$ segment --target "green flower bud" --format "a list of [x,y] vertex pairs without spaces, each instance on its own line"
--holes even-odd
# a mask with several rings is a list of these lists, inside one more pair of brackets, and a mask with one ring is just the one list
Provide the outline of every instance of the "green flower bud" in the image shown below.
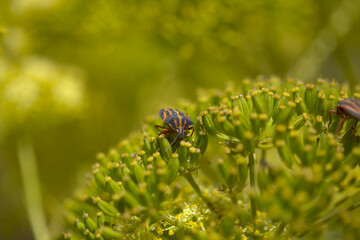
[[263,114],[252,113],[251,112],[250,117],[252,124],[252,129],[255,135],[258,135],[260,131],[265,125],[268,118],[267,114],[263,113]]
[[249,173],[248,166],[248,159],[244,158],[241,156],[239,156],[237,160],[237,168],[238,172],[239,184],[240,188],[241,188],[245,187],[247,182],[248,176],[248,171]]
[[274,97],[274,93],[272,92],[267,92],[264,96],[265,104],[267,111],[266,113],[268,117],[267,121],[268,119],[269,121],[270,116],[272,116],[274,108],[274,102],[275,104]]
[[97,228],[97,226],[95,222],[89,217],[87,213],[84,213],[83,215],[84,223],[85,227],[91,232],[94,233]]
[[235,135],[236,137],[244,142],[245,140],[245,139],[244,135],[245,131],[249,131],[247,130],[246,130],[244,126],[243,124],[244,123],[239,120],[235,120],[234,122],[235,130]]
[[84,223],[81,222],[77,219],[75,219],[74,224],[75,228],[78,232],[79,233],[82,235],[84,232],[86,228],[85,227]]
[[103,212],[102,211],[98,211],[97,214],[97,224],[98,228],[99,228],[104,225],[105,221],[105,216]]
[[287,167],[291,167],[292,165],[292,153],[290,147],[286,142],[284,139],[276,139],[274,144],[277,149],[280,156],[283,161]]
[[192,147],[189,149],[190,153],[190,167],[194,167],[196,168],[198,167],[201,156],[201,152],[200,149]]
[[243,95],[240,95],[239,97],[240,103],[239,107],[238,105],[240,111],[244,117],[249,117],[251,112],[252,106],[249,105],[249,103]]
[[94,240],[95,238],[94,234],[87,229],[85,229],[84,234],[83,234],[87,240]]
[[304,149],[303,151],[304,146],[302,138],[299,132],[292,130],[289,134],[289,142],[291,151],[296,154],[299,158],[301,158],[303,157]]
[[162,157],[168,161],[171,159],[172,149],[169,142],[165,137],[163,134],[159,136],[160,146],[160,150]]
[[251,112],[250,109],[250,108],[246,100],[243,95],[239,95],[238,97],[233,100],[232,105],[234,114],[235,114],[234,110],[239,111],[239,114],[244,121],[248,121],[244,124],[246,124],[246,126],[250,126],[250,121],[248,120]]
[[303,139],[304,143],[308,143],[313,144],[317,139],[316,135],[317,133],[315,129],[310,126],[312,125],[306,125],[303,132]]
[[314,85],[312,84],[306,84],[305,97],[305,103],[308,107],[309,111],[309,113],[313,113],[315,109],[315,103],[316,91],[314,91]]
[[147,166],[147,170],[144,172],[146,184],[147,184],[147,188],[148,192],[153,193],[155,190],[156,186],[156,182],[155,173],[153,169],[154,168],[153,165],[148,164],[150,165]]
[[104,191],[106,191],[105,183],[104,179],[104,175],[101,173],[99,169],[94,169],[93,172],[94,178],[96,183],[99,188],[100,189]]
[[320,90],[317,95],[317,98],[315,100],[315,108],[314,115],[324,115],[324,110],[323,112],[324,106],[325,95],[322,90]]
[[99,231],[96,231],[94,235],[95,235],[95,239],[98,240],[104,240],[104,239]]
[[260,90],[256,90],[251,93],[251,96],[254,108],[257,113],[267,113],[266,108],[264,104],[264,99],[262,95],[263,95],[261,91]]
[[125,153],[121,155],[121,162],[124,163],[125,163],[128,168],[131,168],[131,164],[132,160],[129,153]]
[[303,126],[307,119],[309,119],[308,115],[305,113],[304,113],[300,115],[295,117],[294,118],[290,120],[289,125],[289,129],[294,130],[298,130]]
[[323,131],[324,125],[323,119],[321,115],[317,115],[315,119],[315,121],[313,125],[315,130],[319,133],[321,133]]
[[[198,133],[198,137],[196,145],[197,148],[199,148],[202,154],[205,153],[206,149],[207,149],[208,141],[208,136],[205,130],[200,130]],[[180,160],[180,155],[179,158]]]
[[167,167],[168,165],[168,176],[167,183],[169,184],[173,182],[176,178],[178,175],[179,170],[180,166],[180,163],[178,158],[178,154],[174,153],[169,161]]
[[213,136],[216,136],[218,132],[217,131],[213,122],[208,112],[206,111],[200,113],[201,115],[202,123],[203,123],[205,127],[207,132]]
[[65,232],[63,234],[63,239],[70,240],[75,240],[75,239],[72,235],[71,233]]
[[167,182],[167,176],[168,174],[167,165],[165,161],[164,160],[161,164],[157,164],[156,173],[156,182],[159,183],[163,183]]
[[234,125],[224,116],[218,116],[217,120],[221,127],[221,128],[225,134],[230,136],[234,136]]
[[256,113],[251,113],[250,116],[250,118],[252,126],[252,130],[255,135],[257,135],[259,133],[260,129],[260,122],[258,118],[258,114]]
[[136,183],[141,183],[145,181],[144,171],[142,167],[141,168],[140,163],[136,163],[133,169],[136,181],[138,182]]
[[225,132],[222,127],[221,124],[222,121],[224,121],[224,119],[221,119],[219,107],[209,107],[208,110],[211,117],[212,122],[214,126],[218,133],[220,132],[223,133]]
[[111,216],[116,216],[118,213],[117,209],[112,205],[105,201],[99,198],[94,198],[94,204],[96,204],[99,209],[106,215]]
[[143,148],[145,152],[149,155],[153,155],[152,154],[155,150],[150,142],[148,137],[144,137],[143,140]]
[[253,132],[246,130],[244,133],[244,143],[243,143],[247,152],[253,153],[255,150],[255,137],[253,133]]
[[140,164],[142,165],[140,166],[147,165],[147,158],[152,155],[148,155],[144,150],[140,150],[137,155],[139,156],[136,159],[138,163],[142,163],[141,162],[144,164]]
[[118,161],[113,163],[112,164],[112,165],[110,169],[110,177],[111,175],[114,179],[119,180],[120,180],[122,176],[120,168],[120,162]]
[[123,234],[117,231],[110,227],[104,226],[102,226],[99,230],[99,231],[104,238],[107,239],[122,239],[124,238]]
[[274,120],[278,118],[278,115],[282,109],[284,109],[287,104],[287,103],[289,100],[290,94],[289,94],[285,92],[284,92],[282,96],[277,100],[273,111],[273,115],[272,116]]
[[178,155],[181,166],[185,167],[186,166],[189,154],[189,151],[186,145],[187,142],[183,140],[180,142],[180,146],[178,151]]
[[302,165],[307,166],[312,165],[314,163],[315,157],[316,155],[314,154],[316,149],[313,148],[315,147],[311,144],[305,144],[303,149],[304,153],[304,157],[302,159]]
[[125,176],[124,181],[124,186],[128,192],[129,192],[137,198],[139,197],[139,193],[138,188],[134,181],[128,176]]
[[252,101],[251,96],[252,95],[248,94],[245,96],[245,99],[249,107],[250,113],[253,111],[253,102]]
[[144,182],[139,184],[138,188],[140,196],[139,201],[143,206],[150,207],[152,203],[151,197],[150,196],[147,190],[147,184]]
[[286,107],[283,105],[279,107],[280,110],[276,118],[274,119],[275,123],[283,124],[288,123],[292,116],[294,115],[295,111],[296,103],[289,100]]
[[228,187],[231,189],[235,186],[236,182],[236,171],[233,171],[235,170],[229,168],[228,164],[224,162],[225,161],[221,159],[219,160],[218,161],[218,167],[219,171],[224,179]]
[[336,97],[332,94],[330,95],[329,95],[327,100],[325,101],[324,102],[324,112],[323,116],[324,122],[326,122],[330,120],[329,117],[329,111],[331,110],[335,110],[337,106],[337,104]]
[[108,176],[106,176],[105,179],[105,186],[108,191],[112,194],[116,194],[121,192],[121,189],[118,183],[117,183]]
[[303,113],[307,113],[308,111],[307,107],[305,103],[301,97],[300,97],[299,93],[296,93],[296,99],[295,97],[294,101],[296,104],[296,112],[298,115],[302,115]]

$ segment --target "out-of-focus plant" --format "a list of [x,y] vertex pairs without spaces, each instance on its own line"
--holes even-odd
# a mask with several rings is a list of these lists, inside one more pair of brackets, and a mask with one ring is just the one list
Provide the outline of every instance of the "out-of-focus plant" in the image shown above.
[[31,225],[36,239],[49,239],[46,220],[42,202],[40,182],[37,170],[36,157],[33,148],[31,139],[34,132],[39,131],[39,129],[47,129],[53,126],[79,117],[84,107],[84,75],[78,70],[69,68],[59,65],[48,59],[34,56],[29,56],[21,59],[19,63],[12,62],[4,58],[0,58],[0,136],[3,137],[12,134],[17,135],[17,149],[20,168],[24,187],[26,207]]
[[1,135],[5,135],[10,132],[31,133],[31,131],[49,127],[80,116],[84,106],[84,77],[80,70],[60,66],[49,59],[35,56],[30,56],[21,59],[20,64],[15,64],[9,61],[4,58],[0,58],[1,63],[0,74],[0,107],[2,113],[0,117],[0,127]]
[[4,59],[0,59],[1,63],[0,77],[1,81],[0,92],[0,101],[2,113],[0,120],[0,128],[3,136],[12,131],[25,132],[30,132],[34,129],[45,128],[80,116],[84,106],[84,89],[83,74],[78,70],[59,66],[48,59],[35,56],[29,56],[21,60],[20,64],[14,64]]
[[155,115],[148,118],[141,131],[137,132],[106,154],[100,153],[88,178],[87,185],[79,190],[74,198],[66,202],[66,217],[63,239],[243,239],[300,239],[304,237],[315,239],[333,234],[349,239],[358,239],[360,235],[359,205],[360,201],[360,174],[359,170],[360,152],[358,137],[358,128],[354,129],[355,119],[350,119],[346,121],[339,134],[334,135],[340,118],[334,115],[329,125],[329,109],[336,109],[337,102],[351,96],[359,97],[358,88],[353,92],[335,82],[319,79],[315,85],[289,79],[282,81],[276,77],[269,80],[243,81],[238,85],[229,84],[225,91],[202,91],[196,103],[180,102],[178,108],[189,114],[195,124],[194,136],[187,136],[173,147],[169,147],[171,140],[162,135],[158,137],[155,125],[161,123],[161,119]]

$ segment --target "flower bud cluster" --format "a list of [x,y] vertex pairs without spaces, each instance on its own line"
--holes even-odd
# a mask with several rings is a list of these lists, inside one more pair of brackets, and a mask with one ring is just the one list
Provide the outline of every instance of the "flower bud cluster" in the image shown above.
[[171,146],[177,133],[159,132],[155,125],[168,126],[158,117],[152,116],[148,118],[141,134],[134,134],[130,140],[125,140],[107,154],[99,154],[97,163],[93,165],[93,169],[86,192],[68,206],[72,227],[64,233],[64,238],[117,239],[144,238],[155,239],[182,238],[186,236],[190,239],[243,239],[265,239],[296,238],[300,236],[314,236],[322,233],[331,222],[337,222],[341,228],[354,231],[360,227],[360,220],[352,210],[359,204],[360,184],[359,164],[360,160],[360,145],[354,119],[347,119],[339,132],[339,117],[334,113],[330,123],[329,110],[336,110],[337,103],[350,95],[345,87],[341,87],[335,82],[320,79],[314,84],[285,79],[272,78],[268,80],[259,79],[255,81],[244,80],[237,88],[231,83],[224,92],[216,90],[201,91],[197,104],[181,101],[180,108],[190,116],[194,123],[194,135],[187,133]]

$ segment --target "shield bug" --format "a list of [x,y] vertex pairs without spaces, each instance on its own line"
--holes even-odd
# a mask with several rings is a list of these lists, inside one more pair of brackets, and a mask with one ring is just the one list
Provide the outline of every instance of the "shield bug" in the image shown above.
[[177,140],[182,138],[188,129],[189,130],[193,129],[192,130],[191,137],[194,131],[193,123],[188,115],[178,110],[171,108],[164,108],[159,110],[159,115],[163,121],[169,128],[157,125],[154,125],[158,128],[164,129],[159,133],[159,135],[164,134],[167,136],[168,133],[176,133],[176,136],[170,146],[174,145]]
[[336,130],[336,135],[337,135],[344,121],[351,118],[355,119],[356,122],[354,127],[356,128],[357,124],[360,119],[360,100],[356,98],[346,98],[338,103],[337,106],[337,110],[330,110],[329,113],[329,120],[330,118],[329,126],[332,120],[331,115],[331,113],[334,113],[340,115],[340,119]]

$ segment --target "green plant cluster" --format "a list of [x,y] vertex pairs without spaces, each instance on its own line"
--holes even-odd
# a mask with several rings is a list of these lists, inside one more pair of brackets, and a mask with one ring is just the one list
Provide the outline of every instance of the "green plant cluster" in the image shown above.
[[[339,116],[334,113],[330,124],[329,111],[336,108],[338,102],[350,96],[360,97],[356,87],[351,93],[346,86],[340,86],[337,82],[319,79],[313,84],[290,79],[282,80],[274,77],[270,79],[243,80],[239,85],[229,84],[224,91],[215,90],[201,91],[196,103],[181,101],[177,109],[187,113],[195,124],[195,133],[169,148],[172,136],[159,135],[155,125],[163,123],[157,115],[147,118],[142,130],[135,133],[106,154],[99,154],[88,179],[87,186],[78,192],[74,198],[66,202],[66,229],[61,238],[70,239],[261,239],[299,239],[305,237],[309,239],[340,237],[347,239],[360,239],[360,216],[358,208],[360,201],[360,174],[359,170],[360,148],[354,119],[345,120],[344,126],[338,126]],[[336,135],[337,128],[342,129]]]

